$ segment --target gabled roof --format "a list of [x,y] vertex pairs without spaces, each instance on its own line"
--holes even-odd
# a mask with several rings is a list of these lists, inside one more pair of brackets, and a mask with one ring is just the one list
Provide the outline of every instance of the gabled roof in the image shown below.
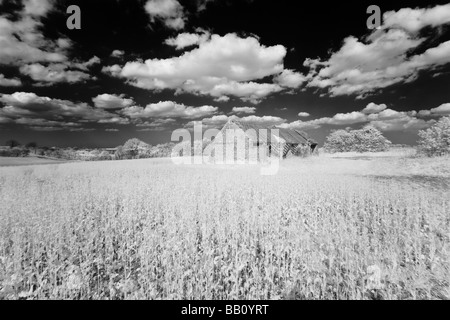
[[296,129],[278,128],[279,130],[280,136],[288,143],[298,144],[299,143],[307,143],[313,145],[317,145],[317,142],[309,137],[307,133],[304,132]]
[[[269,127],[265,126],[255,123],[242,122],[236,119],[230,119],[224,127],[228,127],[229,125],[234,124],[240,128],[245,132],[250,129],[254,129],[256,133],[256,137],[250,137],[254,140],[256,140],[259,142],[267,142],[270,138],[271,134],[271,129],[279,129],[279,137],[283,139],[286,143],[299,144],[305,144],[318,145],[314,140],[309,138],[305,132],[299,130],[284,128],[280,128],[273,126]],[[266,135],[260,133],[259,129],[264,130],[268,130]]]
[[286,143],[299,144],[307,143],[308,139],[296,131],[291,129],[283,128],[278,128],[280,137],[285,140]]

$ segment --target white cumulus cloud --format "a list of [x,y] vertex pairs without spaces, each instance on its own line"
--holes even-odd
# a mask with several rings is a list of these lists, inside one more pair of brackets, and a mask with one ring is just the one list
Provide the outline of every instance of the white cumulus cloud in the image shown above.
[[48,84],[65,82],[70,83],[82,82],[91,79],[91,77],[89,74],[79,70],[69,70],[67,64],[62,63],[58,63],[52,64],[45,66],[39,63],[33,63],[35,64],[30,64],[20,67],[21,73],[30,77],[34,80],[43,84]]
[[0,86],[9,87],[14,87],[21,86],[22,84],[20,80],[21,79],[13,78],[7,78],[2,74],[0,72]]
[[[108,112],[102,109],[95,108],[85,103],[76,103],[71,101],[39,96],[34,93],[24,92],[16,92],[12,94],[0,94],[0,102],[5,106],[0,109],[0,117],[9,119],[9,122],[14,122],[20,124],[27,124],[35,126],[40,125],[42,126],[54,127],[56,122],[61,123],[63,127],[69,123],[86,123],[90,122],[109,123],[126,124],[129,120],[113,113]],[[52,122],[50,126],[48,121]]]
[[412,82],[417,78],[420,71],[425,70],[433,70],[450,63],[450,41],[446,41],[429,48],[422,53],[413,52],[428,40],[425,36],[419,37],[418,32],[425,27],[437,27],[450,23],[450,4],[426,9],[401,9],[397,12],[393,11],[384,13],[384,23],[379,30],[375,30],[362,40],[352,36],[345,38],[340,49],[332,53],[328,59],[306,59],[304,65],[311,69],[307,76],[308,86],[327,90],[330,96],[355,95],[360,99],[379,90],[395,84]]
[[362,111],[362,112],[368,114],[377,113],[382,111],[386,109],[387,108],[386,104],[376,104],[372,102],[371,101]]
[[256,108],[254,107],[233,107],[231,113],[240,114],[254,114],[256,112]]
[[383,131],[394,131],[417,130],[429,127],[435,120],[427,120],[417,117],[431,114],[442,115],[450,114],[450,105],[445,104],[430,110],[423,110],[419,112],[413,110],[409,111],[398,111],[387,108],[385,104],[379,104],[369,103],[365,108],[360,111],[355,111],[347,113],[338,113],[331,117],[324,117],[307,121],[298,120],[290,123],[285,123],[280,126],[282,127],[306,130],[311,129],[317,129],[325,125],[339,126],[369,123]]
[[199,95],[209,95],[223,100],[230,96],[234,96],[246,101],[256,103],[270,94],[284,89],[277,83],[262,83],[254,81],[270,76],[276,76],[283,71],[283,60],[286,54],[286,50],[284,46],[279,45],[267,47],[260,44],[258,39],[251,37],[242,38],[235,34],[228,34],[223,36],[213,35],[206,41],[200,43],[199,46],[176,57],[164,59],[149,59],[143,62],[139,61],[128,62],[122,67],[115,65],[103,68],[105,72],[128,79],[129,83],[139,87],[152,90],[173,89],[178,93],[187,92]]
[[133,105],[134,103],[133,99],[127,98],[126,99],[124,95],[106,94],[100,94],[92,99],[92,100],[97,108],[104,109],[121,109]]
[[438,107],[430,109],[431,114],[442,115],[450,115],[450,103],[447,103],[443,104]]
[[184,10],[180,3],[176,0],[148,0],[145,5],[145,9],[153,21],[158,20],[162,21],[167,27],[172,29],[179,30],[184,28],[186,19],[184,15]]
[[143,107],[135,106],[128,107],[122,110],[123,114],[128,116],[131,118],[136,118],[140,119],[147,118],[162,118],[166,117],[183,118],[192,119],[207,116],[214,114],[218,112],[218,108],[216,107],[206,105],[198,107],[187,106],[183,104],[178,103],[171,101],[161,101],[157,103],[152,103],[148,105],[144,108]]
[[178,34],[175,38],[172,38],[166,39],[165,43],[170,46],[172,46],[179,50],[195,45],[198,45],[208,40],[210,36],[209,32],[204,31],[206,32],[198,33],[182,33]]
[[276,77],[275,76],[275,80],[280,86],[288,88],[297,88],[301,86],[305,81],[306,77],[300,73],[293,71],[294,70],[285,69],[281,74]]

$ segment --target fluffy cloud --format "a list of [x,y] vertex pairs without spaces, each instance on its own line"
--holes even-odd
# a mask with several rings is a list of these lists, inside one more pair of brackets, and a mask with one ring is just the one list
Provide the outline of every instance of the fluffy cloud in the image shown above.
[[200,12],[206,9],[208,3],[211,2],[216,1],[214,0],[196,0],[197,8],[197,12]]
[[[152,21],[159,20],[163,22],[166,26],[166,27],[177,30],[183,29],[187,20],[186,13],[182,6],[178,0],[148,0],[145,5],[145,9],[150,16]],[[195,0],[191,1],[191,5],[195,5],[197,13],[205,10],[208,3],[215,0]]]
[[5,117],[0,114],[0,124],[4,124],[12,122],[12,120],[10,118],[6,117]]
[[224,36],[213,35],[206,41],[200,43],[198,47],[177,57],[162,59],[149,59],[144,62],[137,61],[126,63],[122,68],[117,65],[103,68],[105,72],[109,72],[113,75],[124,77],[132,84],[138,87],[155,90],[174,89],[177,93],[188,92],[203,95],[207,95],[224,100],[229,96],[236,96],[245,101],[257,102],[272,93],[284,90],[279,84],[269,83],[261,83],[253,81],[280,74],[283,70],[283,60],[286,54],[286,49],[280,45],[265,47],[254,37],[241,38],[235,34],[228,34]]
[[94,56],[89,60],[85,62],[67,61],[60,63],[51,63],[45,66],[39,63],[35,63],[22,66],[19,70],[22,74],[27,75],[42,85],[50,85],[54,83],[69,83],[84,82],[95,78],[84,72],[89,70],[89,68],[101,62],[98,57]]
[[425,44],[427,39],[418,37],[417,32],[427,26],[436,27],[449,22],[450,4],[427,9],[402,9],[396,12],[388,12],[384,15],[385,21],[380,30],[375,30],[363,40],[350,36],[345,39],[341,48],[330,56],[328,60],[312,59],[305,59],[304,66],[311,68],[308,77],[308,86],[327,90],[331,96],[348,95],[356,95],[360,98],[394,84],[414,81],[421,70],[433,70],[450,62],[450,41],[444,42],[430,48],[419,54],[413,52],[421,45]]
[[17,92],[11,94],[0,94],[0,101],[4,106],[0,111],[0,117],[9,119],[10,122],[27,125],[38,126],[55,127],[58,122],[63,128],[70,124],[90,122],[107,123],[125,124],[129,122],[127,119],[101,109],[94,108],[85,103],[75,103],[70,101],[37,96],[35,93]]
[[70,67],[77,68],[83,70],[87,70],[91,67],[100,63],[101,61],[99,57],[95,56],[89,60],[85,62],[75,62],[67,65]]
[[124,95],[104,94],[100,94],[92,99],[92,100],[97,108],[104,109],[121,109],[127,107],[132,106],[134,103],[133,99],[125,98]]
[[301,117],[308,117],[311,115],[309,113],[305,112],[302,112],[298,113],[298,116]]
[[368,114],[377,113],[382,111],[386,109],[387,107],[385,104],[381,104],[377,105],[377,104],[370,102],[362,111],[362,112]]
[[368,121],[369,120],[388,120],[397,119],[405,117],[414,116],[416,115],[416,111],[402,112],[390,109],[384,109],[384,110],[378,113],[373,113],[367,116]]
[[339,113],[335,115],[331,118],[323,118],[322,124],[340,125],[348,125],[352,124],[359,123],[366,121],[367,119],[366,115],[361,112],[357,111],[353,111],[355,112],[345,113]]
[[0,86],[9,87],[14,87],[21,86],[22,84],[20,80],[21,79],[13,78],[11,79],[7,78],[2,74],[0,74]]
[[152,21],[159,20],[163,22],[167,27],[177,30],[183,29],[185,25],[185,19],[183,7],[181,5],[177,0],[150,0],[146,2],[145,7],[146,12],[150,15]]
[[431,109],[430,108],[430,113],[434,115],[450,115],[450,103],[446,103],[444,104],[443,104],[438,107]]
[[36,17],[40,17],[44,16],[52,9],[53,1],[51,0],[24,0],[23,3],[24,8],[23,11],[25,15]]
[[429,127],[434,121],[427,121],[416,117],[417,113],[416,111],[397,111],[390,109],[386,109],[376,114],[375,113],[368,115],[368,119],[372,125],[378,128],[383,131],[398,131],[413,130],[417,130]]
[[72,42],[67,38],[61,38],[54,40],[50,40],[45,38],[40,30],[42,26],[41,20],[53,8],[54,0],[25,0],[23,3],[23,9],[18,14],[18,18],[13,20],[8,16],[0,15],[0,65],[19,66],[21,73],[30,77],[41,84],[50,84],[60,82],[65,82],[72,83],[86,80],[92,78],[85,72],[92,66],[100,62],[99,57],[94,57],[88,61],[84,62],[75,62],[71,61],[67,58],[68,50],[72,47]]
[[254,114],[256,112],[256,108],[254,107],[233,107],[231,113],[240,114]]
[[210,34],[208,32],[204,31],[201,33],[183,33],[179,34],[174,38],[170,38],[165,41],[167,45],[175,47],[178,50],[184,49],[184,48],[195,45],[199,45],[201,43],[205,42],[210,38]]
[[129,119],[118,116],[109,116],[111,117],[106,117],[99,120],[98,119],[98,123],[105,124],[116,124],[125,125],[130,123]]
[[[271,116],[257,116],[253,115],[239,118],[235,115],[228,116],[226,115],[217,115],[212,117],[208,118],[201,119],[202,125],[204,129],[211,128],[221,129],[225,124],[225,123],[231,119],[235,119],[240,121],[246,123],[258,124],[262,126],[269,127],[281,125],[283,123],[287,121],[279,117]],[[187,122],[186,127],[190,128],[194,126],[194,122],[192,121],[188,123]]]
[[116,65],[107,66],[103,67],[102,70],[103,73],[111,74],[112,76],[119,77],[121,73],[122,69],[118,64],[114,64]]
[[122,114],[134,119],[151,118],[166,118],[170,117],[192,119],[211,115],[217,113],[218,109],[217,107],[209,106],[208,105],[197,107],[188,106],[171,101],[160,101],[160,102],[147,105],[145,108],[137,106],[128,107],[122,110]]
[[259,102],[270,94],[282,91],[281,87],[275,84],[266,83],[248,82],[227,81],[223,81],[223,83],[219,83],[214,86],[209,92],[210,95],[214,97],[218,97],[217,101],[228,101],[228,96],[232,96],[239,97],[241,100],[255,104],[259,103]]
[[44,66],[38,63],[26,65],[20,68],[21,73],[30,77],[34,80],[42,83],[43,84],[61,83],[62,82],[71,83],[82,82],[91,79],[90,75],[84,72],[77,70],[68,70],[68,65],[62,63],[52,64],[48,66]]
[[321,119],[316,119],[318,120],[313,120],[307,121],[297,120],[293,122],[281,124],[279,127],[284,128],[286,128],[304,130],[316,129],[321,127],[322,123],[319,120]]
[[125,52],[121,50],[114,50],[111,54],[112,57],[114,57],[118,58],[123,56]]
[[305,81],[306,77],[300,73],[296,72],[292,70],[286,69],[281,74],[276,77],[275,76],[275,80],[280,86],[288,88],[297,88],[301,86]]
[[383,14],[384,26],[386,28],[403,28],[412,33],[416,33],[427,26],[436,27],[445,24],[450,23],[450,3],[445,5],[438,5],[432,8],[424,9],[419,9],[403,8],[396,12],[394,11],[388,11]]
[[279,125],[285,122],[286,120],[282,118],[274,116],[260,116],[250,115],[252,116],[248,116],[240,118],[239,117],[239,121],[250,123],[255,123],[266,126],[271,127],[269,126],[274,126]]
[[[415,130],[422,129],[430,126],[435,121],[433,120],[427,121],[416,116],[420,115],[423,116],[424,112],[408,111],[398,111],[387,108],[385,104],[377,105],[373,103],[369,103],[365,108],[360,111],[355,111],[347,113],[339,113],[331,117],[325,117],[307,121],[298,120],[290,123],[285,123],[280,126],[282,127],[300,129],[304,130],[313,129],[317,129],[325,125],[333,125],[337,126],[369,123],[384,131],[392,131]],[[441,112],[441,115],[445,115],[445,110],[449,109],[445,104],[439,107],[431,110],[439,110],[436,112]]]
[[61,62],[66,60],[65,51],[60,47],[58,42],[46,40],[38,29],[41,25],[40,19],[46,15],[52,6],[52,1],[48,0],[36,1],[38,0],[28,0],[23,2],[24,8],[19,14],[19,18],[13,21],[4,16],[0,15],[0,48],[0,64],[17,65],[24,63],[43,61],[48,62]]
[[427,128],[434,122],[433,120],[429,121],[424,120],[411,117],[406,117],[402,118],[380,121],[373,121],[369,123],[383,131],[397,131],[414,130],[418,130],[422,129]]

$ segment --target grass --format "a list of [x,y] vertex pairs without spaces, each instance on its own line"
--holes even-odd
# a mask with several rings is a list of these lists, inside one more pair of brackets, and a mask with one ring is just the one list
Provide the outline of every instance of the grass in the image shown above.
[[[308,159],[287,159],[276,176],[261,176],[257,167],[175,166],[166,159],[79,163],[29,167],[0,168],[0,299],[328,299],[450,299],[450,245],[449,186],[435,181],[449,178],[449,161],[445,159],[418,159],[399,157],[375,157],[370,159],[332,158],[322,156]],[[416,173],[419,167],[425,170],[419,177]]]
[[52,164],[63,163],[67,161],[62,160],[39,157],[29,156],[27,157],[0,157],[0,167],[8,166],[26,166],[31,165]]

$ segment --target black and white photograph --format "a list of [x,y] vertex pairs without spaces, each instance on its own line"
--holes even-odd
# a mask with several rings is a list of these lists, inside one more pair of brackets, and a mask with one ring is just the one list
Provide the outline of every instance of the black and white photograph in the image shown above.
[[388,1],[138,0],[0,0],[0,300],[145,300],[168,300],[163,312],[182,318],[277,317],[281,299],[287,308],[300,300],[450,300],[450,3],[446,1]]

